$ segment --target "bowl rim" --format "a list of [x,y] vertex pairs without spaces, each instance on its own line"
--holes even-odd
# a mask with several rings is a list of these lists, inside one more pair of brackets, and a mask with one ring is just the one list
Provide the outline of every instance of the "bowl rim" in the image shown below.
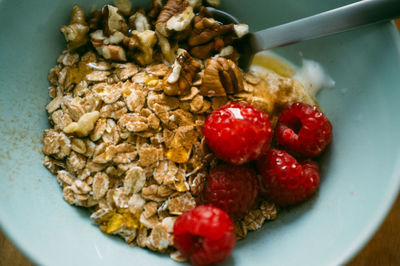
[[[392,208],[395,201],[400,192],[400,150],[397,156],[392,175],[390,176],[391,182],[388,190],[382,198],[381,206],[371,213],[372,219],[369,220],[359,234],[357,238],[355,238],[348,244],[349,248],[343,250],[342,255],[338,257],[334,260],[328,263],[328,265],[342,265],[347,263],[359,253],[362,249],[372,238],[380,227]],[[18,229],[9,220],[8,222],[5,214],[0,213],[0,229],[8,240],[29,260],[35,264],[43,265],[47,263],[42,253],[36,253],[32,247],[32,243],[25,239],[23,235],[19,234]],[[393,20],[386,24],[391,24],[392,35],[397,37],[392,38],[396,43],[400,54],[400,40],[399,35],[400,33]]]

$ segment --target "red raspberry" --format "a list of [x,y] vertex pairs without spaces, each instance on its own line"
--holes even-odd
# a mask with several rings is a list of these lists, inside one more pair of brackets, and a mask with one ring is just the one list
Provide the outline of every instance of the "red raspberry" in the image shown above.
[[280,150],[272,149],[258,161],[258,167],[264,178],[267,194],[270,199],[279,205],[284,206],[291,205],[303,201],[313,194],[318,187],[320,182],[318,165],[314,162],[309,161],[303,164],[299,164],[296,159],[286,152]]
[[214,111],[206,119],[204,127],[204,134],[207,144],[215,153],[217,157],[234,164],[242,164],[251,160],[255,160],[261,155],[265,153],[270,143],[273,134],[268,115],[262,111],[250,105],[241,103],[230,103]]
[[222,210],[211,205],[202,205],[186,212],[179,216],[174,225],[174,245],[182,254],[184,256],[190,259],[191,263],[195,265],[204,265],[216,263],[223,261],[232,251],[236,241],[236,237],[234,231],[234,227],[232,219]]
[[260,188],[259,182],[255,171],[245,166],[240,166],[224,164],[218,166],[211,171],[207,179],[207,182],[204,193],[204,200],[207,204],[211,204],[220,208],[227,212],[233,219],[237,219],[243,217],[256,203]]
[[318,111],[316,106],[312,106],[302,103],[294,103],[282,111],[279,117],[276,129],[276,138],[279,143],[290,150],[306,156],[317,156],[323,151],[330,142],[332,137],[332,126],[330,122],[322,112]]

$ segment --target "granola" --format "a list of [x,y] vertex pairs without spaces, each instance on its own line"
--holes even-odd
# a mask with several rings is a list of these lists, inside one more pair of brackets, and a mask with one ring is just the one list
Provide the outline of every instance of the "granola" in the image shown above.
[[[87,16],[81,7],[75,6],[72,11],[70,23],[60,28],[67,42],[67,49],[63,51],[49,74],[51,102],[46,106],[52,128],[44,131],[43,138],[44,165],[54,174],[63,190],[63,197],[69,204],[90,208],[92,220],[107,234],[119,235],[128,243],[160,252],[172,253],[170,257],[181,262],[182,256],[173,248],[172,237],[173,225],[177,216],[201,203],[201,195],[209,170],[216,165],[217,159],[206,147],[202,131],[205,119],[214,110],[231,101],[247,102],[267,112],[273,122],[282,106],[297,101],[314,103],[314,99],[307,94],[301,84],[289,78],[272,73],[261,75],[254,73],[244,73],[237,66],[238,54],[230,44],[247,33],[248,25],[222,25],[205,12],[200,1],[174,0],[163,1],[152,0],[149,9],[133,8],[129,0],[116,0],[115,5],[107,5]],[[277,207],[272,203],[262,201],[242,219],[235,222],[235,230],[238,238],[244,238],[249,230],[257,230],[267,221],[277,218]],[[213,6],[218,5],[219,1],[202,1]]]

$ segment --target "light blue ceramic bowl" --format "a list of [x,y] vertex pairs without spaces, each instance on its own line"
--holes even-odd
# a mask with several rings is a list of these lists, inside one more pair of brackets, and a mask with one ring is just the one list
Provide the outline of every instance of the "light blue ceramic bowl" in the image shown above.
[[[258,232],[250,234],[246,240],[238,242],[233,254],[224,264],[229,265],[329,265],[345,263],[366,243],[385,217],[399,189],[400,171],[400,120],[398,116],[400,112],[400,49],[399,36],[392,23],[383,23],[343,34],[308,42],[277,50],[280,54],[295,62],[300,62],[300,52],[304,57],[320,62],[336,82],[335,88],[322,91],[319,96],[319,101],[334,127],[334,141],[322,160],[322,182],[318,195],[311,200],[289,211],[282,212],[278,220],[267,224]],[[47,92],[47,74],[64,46],[64,41],[57,28],[68,21],[71,8],[76,3],[83,5],[87,10],[94,4],[102,5],[105,1],[56,1],[52,0],[22,1],[0,0],[0,182],[0,216],[1,228],[28,257],[41,265],[176,265],[166,256],[161,256],[139,248],[132,248],[119,239],[102,234],[90,220],[86,211],[69,205],[63,201],[56,179],[43,167],[40,141],[43,129],[49,126],[44,107],[49,100]],[[349,0],[330,0],[232,1],[224,0],[223,8],[249,24],[253,31],[347,4]]]

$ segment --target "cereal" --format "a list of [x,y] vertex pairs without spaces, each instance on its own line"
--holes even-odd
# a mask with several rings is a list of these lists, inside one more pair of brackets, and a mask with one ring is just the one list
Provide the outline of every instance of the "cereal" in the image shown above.
[[[272,121],[276,120],[276,113],[281,107],[296,101],[314,103],[314,99],[304,92],[301,84],[289,78],[272,73],[261,75],[254,73],[244,73],[237,67],[238,53],[230,43],[247,33],[248,25],[224,25],[199,12],[203,1],[216,7],[220,1],[172,0],[166,1],[152,0],[149,9],[133,7],[129,0],[117,0],[114,5],[107,5],[88,16],[78,5],[73,8],[69,24],[60,28],[67,41],[67,50],[63,51],[48,76],[50,82],[49,93],[52,99],[46,107],[52,127],[44,131],[43,140],[44,165],[55,175],[62,189],[65,201],[73,205],[91,208],[91,218],[103,232],[120,236],[128,243],[153,250],[171,253],[171,259],[183,261],[182,255],[174,250],[172,242],[173,225],[178,215],[195,207],[201,200],[201,194],[207,179],[209,169],[216,165],[217,160],[206,146],[202,131],[205,119],[212,111],[231,101],[246,102],[260,108],[269,114]],[[238,238],[244,238],[250,230],[258,230],[265,221],[277,218],[277,208],[273,203],[262,201],[241,220],[235,222],[235,231]]]

